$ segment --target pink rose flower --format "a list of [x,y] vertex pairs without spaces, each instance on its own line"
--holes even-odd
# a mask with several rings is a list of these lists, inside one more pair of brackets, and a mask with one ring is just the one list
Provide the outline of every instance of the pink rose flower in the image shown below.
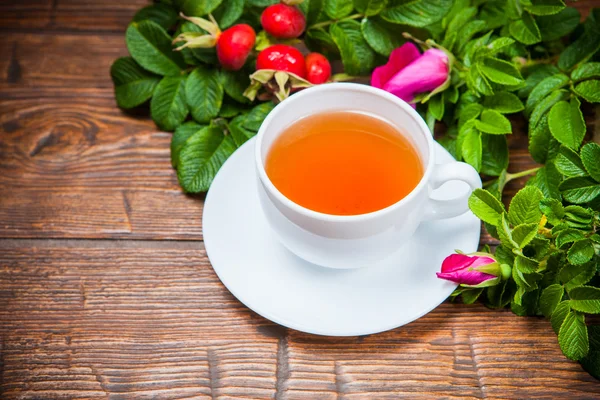
[[421,54],[414,44],[408,42],[391,52],[388,63],[375,69],[372,75],[371,85],[389,92],[407,102],[411,102],[417,94],[433,91],[446,83],[449,78],[449,57],[444,51],[436,49],[430,49]]
[[476,253],[476,255],[471,256],[463,254],[453,254],[447,257],[442,263],[441,272],[436,273],[439,278],[449,280],[466,286],[475,287],[483,287],[492,286],[500,282],[503,272],[501,267],[491,255],[483,253]]

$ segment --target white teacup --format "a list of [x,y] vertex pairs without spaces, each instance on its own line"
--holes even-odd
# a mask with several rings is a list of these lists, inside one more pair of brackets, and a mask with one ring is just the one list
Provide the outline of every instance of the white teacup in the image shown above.
[[[255,158],[258,175],[258,189],[261,205],[270,225],[283,245],[298,256],[314,264],[337,269],[351,269],[369,266],[395,253],[415,232],[422,221],[454,217],[462,214],[468,210],[468,199],[470,192],[482,184],[478,174],[469,164],[458,162],[436,165],[433,137],[425,122],[411,106],[402,100],[382,90],[365,85],[350,83],[333,83],[310,88],[293,95],[275,107],[262,124],[257,136]],[[424,175],[412,192],[391,206],[371,213],[350,216],[330,215],[310,210],[295,203],[283,195],[270,180],[265,170],[265,160],[275,140],[287,127],[303,117],[317,113],[340,110],[365,112],[384,118],[399,128],[398,133],[406,136],[418,152],[424,168]],[[472,188],[449,200],[431,199],[430,192],[451,180],[463,181]]]

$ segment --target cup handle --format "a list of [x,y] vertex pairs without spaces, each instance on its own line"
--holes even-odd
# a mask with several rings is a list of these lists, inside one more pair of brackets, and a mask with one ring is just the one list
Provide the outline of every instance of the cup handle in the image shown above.
[[468,199],[472,191],[482,187],[481,178],[475,169],[467,163],[459,162],[449,162],[451,163],[440,164],[436,165],[431,175],[430,184],[431,190],[435,190],[447,182],[455,180],[461,181],[466,183],[470,186],[470,190],[466,193],[454,198],[442,200],[434,199],[430,197],[424,213],[424,220],[434,220],[455,217],[463,214],[469,209],[468,204]]

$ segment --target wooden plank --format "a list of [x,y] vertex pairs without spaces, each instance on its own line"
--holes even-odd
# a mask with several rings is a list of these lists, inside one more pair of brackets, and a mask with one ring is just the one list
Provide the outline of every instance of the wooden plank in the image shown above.
[[57,89],[87,88],[94,89],[101,88],[112,89],[112,83],[109,72],[112,64],[116,58],[128,55],[123,36],[56,34],[22,34],[6,34],[0,36],[0,67],[3,77],[0,81],[0,90],[15,89],[35,89],[37,93],[42,88],[53,88],[50,94]]
[[149,0],[130,0],[126,1],[110,0],[99,1],[81,0],[4,0],[0,5],[0,26],[2,30],[45,31],[100,32],[106,33],[122,34],[136,12],[141,8],[149,4]]
[[201,239],[202,196],[187,196],[182,193],[177,181],[176,174],[170,163],[170,133],[160,132],[149,118],[125,114],[117,108],[110,92],[98,97],[38,98],[30,97],[0,101],[0,222],[0,237],[154,238],[159,239]]
[[224,288],[212,270],[201,244],[191,242],[2,240],[0,244],[0,332],[3,373],[0,388],[3,399],[72,398],[160,399],[190,397],[323,399],[346,398],[485,398],[589,398],[600,394],[600,386],[578,364],[563,358],[549,323],[542,319],[516,317],[510,311],[491,311],[478,304],[471,306],[444,304],[426,316],[402,328],[369,337],[339,338],[314,336],[275,326],[244,307]]

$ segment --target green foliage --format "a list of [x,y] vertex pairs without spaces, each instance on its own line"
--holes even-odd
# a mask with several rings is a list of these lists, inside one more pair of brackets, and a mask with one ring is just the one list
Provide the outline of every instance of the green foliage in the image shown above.
[[413,0],[409,1],[399,0],[391,0],[387,9],[382,12],[381,16],[386,20],[393,23],[407,25],[417,27],[424,27],[440,20],[449,12],[452,5],[452,0]]
[[149,71],[161,75],[168,75],[172,76],[180,74],[185,65],[183,58],[180,53],[174,52],[171,42],[171,38],[161,26],[150,20],[145,20],[141,22],[134,22],[129,25],[126,34],[126,41],[127,47],[131,55],[140,66]]
[[117,103],[120,107],[127,109],[139,106],[151,98],[157,85],[160,81],[160,76],[148,72],[139,66],[132,57],[124,57],[116,60],[113,64],[110,72],[115,88],[115,95]]
[[353,75],[359,75],[368,74],[373,68],[375,64],[375,53],[362,35],[360,23],[353,21],[345,21],[336,23],[331,26],[330,31],[333,40],[339,49],[346,73]]
[[164,77],[156,88],[151,103],[151,114],[153,119],[159,127],[165,130],[173,130],[180,126],[186,118],[189,112],[185,96],[186,76],[176,76],[174,77]]

